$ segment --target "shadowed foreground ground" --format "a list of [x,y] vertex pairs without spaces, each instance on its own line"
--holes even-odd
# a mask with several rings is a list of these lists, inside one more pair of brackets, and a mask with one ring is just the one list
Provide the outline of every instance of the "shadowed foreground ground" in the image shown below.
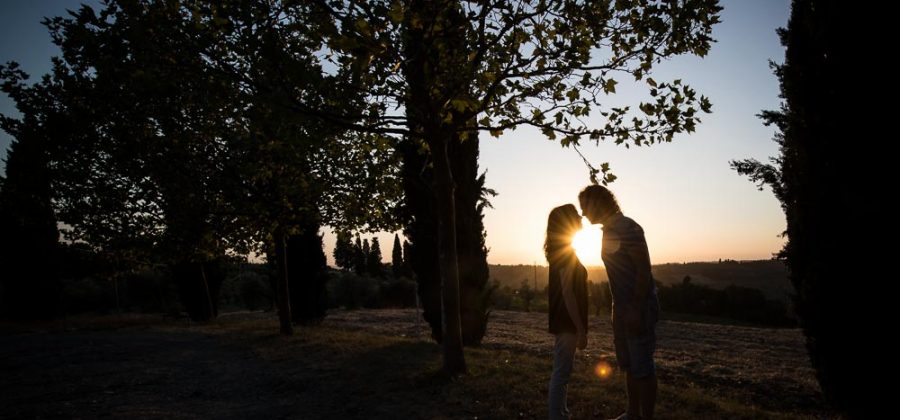
[[[483,347],[466,351],[470,374],[450,384],[436,373],[440,363],[439,347],[426,339],[425,324],[416,324],[414,310],[334,311],[320,328],[299,328],[294,337],[280,337],[273,313],[224,314],[215,324],[199,325],[147,316],[99,320],[69,320],[64,328],[58,324],[29,327],[41,331],[6,331],[0,337],[0,418],[64,417],[195,418],[500,418],[545,418],[546,383],[550,367],[550,336],[544,332],[545,314],[495,312]],[[661,321],[659,330],[660,418],[768,418],[831,417],[822,409],[799,331]],[[603,381],[591,373],[597,360],[613,361],[608,319],[592,318],[589,348],[579,356],[570,391],[570,405],[577,418],[604,418],[619,414],[624,402],[619,374]]]

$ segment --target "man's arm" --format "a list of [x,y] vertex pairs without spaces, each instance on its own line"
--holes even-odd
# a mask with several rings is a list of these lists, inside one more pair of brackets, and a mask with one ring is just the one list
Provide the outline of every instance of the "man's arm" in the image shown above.
[[636,270],[635,279],[634,295],[631,297],[632,301],[628,307],[632,309],[625,314],[625,327],[630,335],[639,335],[641,331],[641,323],[647,296],[652,285],[652,279],[649,252],[646,242],[642,237],[640,242],[636,242],[627,247],[626,251],[633,263]]
[[641,307],[645,301],[652,284],[651,266],[648,249],[646,241],[628,248],[628,253],[636,269],[636,273],[634,295],[632,298],[632,304],[636,307]]
[[575,326],[577,331],[578,341],[577,347],[583,350],[586,346],[586,332],[584,327],[581,322],[577,300],[574,293],[574,267],[568,267],[560,271],[563,300],[570,318]]

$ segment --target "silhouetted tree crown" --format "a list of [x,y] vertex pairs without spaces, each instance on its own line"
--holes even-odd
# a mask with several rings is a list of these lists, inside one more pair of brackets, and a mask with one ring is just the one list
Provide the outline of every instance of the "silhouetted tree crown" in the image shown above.
[[891,25],[878,21],[886,19],[865,7],[832,0],[794,0],[787,28],[777,30],[786,49],[784,64],[771,64],[780,83],[782,103],[779,110],[764,111],[759,115],[767,125],[774,125],[778,130],[774,138],[781,152],[768,165],[752,159],[732,162],[732,167],[763,187],[769,186],[782,205],[787,221],[787,243],[778,255],[788,266],[790,279],[795,289],[794,306],[804,333],[811,360],[826,400],[851,418],[868,418],[885,399],[879,392],[865,385],[878,382],[878,372],[859,368],[858,361],[871,359],[873,348],[871,341],[869,329],[887,316],[880,309],[889,306],[878,302],[883,275],[881,264],[893,257],[880,241],[884,234],[881,224],[896,217],[888,212],[890,195],[882,189],[881,182],[891,178],[885,173],[894,166],[887,154],[875,152],[865,146],[871,139],[885,137],[876,122],[893,118],[877,116],[880,110],[858,105],[871,102],[870,94],[883,88],[879,78],[861,77],[851,84],[844,83],[847,68],[855,66],[871,40],[881,38],[873,32]]
[[392,249],[391,256],[391,260],[392,272],[395,277],[399,277],[403,276],[403,265],[404,263],[402,249],[398,234],[395,234]]

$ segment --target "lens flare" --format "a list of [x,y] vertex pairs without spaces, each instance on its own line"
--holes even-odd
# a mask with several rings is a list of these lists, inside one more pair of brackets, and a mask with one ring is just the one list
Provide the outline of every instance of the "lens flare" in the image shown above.
[[575,233],[572,244],[581,262],[587,266],[602,265],[601,254],[602,236],[599,227],[588,224],[586,223],[584,228]]
[[611,365],[607,362],[602,360],[595,365],[594,370],[594,374],[601,379],[605,379],[611,376],[613,370]]

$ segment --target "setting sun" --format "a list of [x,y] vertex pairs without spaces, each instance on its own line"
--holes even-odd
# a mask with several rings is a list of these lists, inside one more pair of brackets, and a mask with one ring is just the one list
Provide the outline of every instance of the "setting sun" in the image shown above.
[[586,266],[597,266],[602,264],[600,253],[601,249],[601,232],[598,226],[585,223],[583,228],[575,234],[572,244],[580,261]]

